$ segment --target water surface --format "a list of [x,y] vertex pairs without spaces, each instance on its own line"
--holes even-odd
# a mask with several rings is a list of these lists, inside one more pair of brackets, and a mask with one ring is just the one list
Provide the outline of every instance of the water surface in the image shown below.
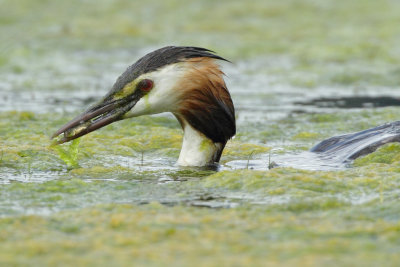
[[[399,4],[394,1],[261,1],[187,1],[184,5],[176,1],[64,1],[3,1],[0,11],[0,179],[0,265],[117,265],[121,266],[175,264],[263,266],[267,265],[397,266],[400,260],[397,252],[399,248],[400,145],[392,144],[354,162],[330,161],[307,151],[320,141],[332,136],[359,131],[398,119],[400,51],[398,47]],[[113,124],[82,138],[75,159],[65,162],[50,144],[49,136],[58,128],[105,94],[122,72],[144,54],[165,45],[192,45],[208,47],[234,63],[221,63],[237,112],[237,136],[226,145],[219,170],[175,167],[181,144],[181,130],[174,117],[169,114],[142,117]],[[71,147],[67,143],[61,147],[68,152]],[[270,169],[276,162],[281,166]]]

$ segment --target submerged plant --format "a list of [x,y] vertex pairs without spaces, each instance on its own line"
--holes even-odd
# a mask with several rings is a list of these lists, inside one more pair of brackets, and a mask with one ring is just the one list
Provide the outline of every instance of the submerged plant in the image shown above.
[[70,144],[62,145],[55,145],[51,147],[56,151],[60,158],[60,159],[64,161],[67,166],[71,169],[79,167],[78,160],[78,156],[79,148],[80,138],[78,138],[73,140]]

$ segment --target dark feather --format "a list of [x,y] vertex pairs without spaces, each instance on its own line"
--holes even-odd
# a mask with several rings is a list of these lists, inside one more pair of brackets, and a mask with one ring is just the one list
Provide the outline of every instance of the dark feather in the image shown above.
[[184,118],[186,119],[191,126],[201,132],[215,143],[220,143],[224,144],[236,133],[235,120],[234,110],[228,108],[226,104],[218,101],[213,102],[215,103],[204,103],[204,105],[209,105],[211,110],[206,110],[198,106],[199,107],[191,106],[194,108],[189,110],[185,110],[183,113]]
[[321,142],[313,147],[310,151],[318,153],[325,158],[331,158],[341,162],[345,162],[349,160],[353,160],[361,156],[363,156],[373,152],[381,146],[391,142],[400,142],[400,121],[390,123],[387,123],[383,125],[355,133],[332,137]]
[[181,62],[188,59],[200,57],[204,57],[222,60],[230,62],[229,61],[217,55],[216,55],[214,51],[199,47],[173,46],[167,46],[154,51],[147,54],[141,58],[135,63],[127,68],[127,69],[117,80],[110,91],[105,97],[106,99],[114,94],[123,88],[126,84],[131,82],[141,75],[145,73],[151,72],[161,68],[167,65],[176,63]]

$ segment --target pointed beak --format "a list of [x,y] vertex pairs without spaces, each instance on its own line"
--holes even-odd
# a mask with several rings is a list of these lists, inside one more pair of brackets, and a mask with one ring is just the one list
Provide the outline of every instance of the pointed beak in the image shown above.
[[57,144],[61,144],[80,137],[105,126],[114,122],[124,119],[124,115],[137,103],[140,98],[136,95],[132,95],[122,99],[113,100],[115,99],[104,100],[90,108],[67,123],[54,133],[51,138],[55,138],[62,134],[64,134],[53,143]]

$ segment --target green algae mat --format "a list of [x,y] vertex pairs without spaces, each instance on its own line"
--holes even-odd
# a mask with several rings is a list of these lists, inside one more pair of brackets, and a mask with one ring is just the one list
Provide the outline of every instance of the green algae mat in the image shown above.
[[[346,165],[334,166],[317,166],[305,151],[324,138],[365,129],[399,119],[400,75],[400,4],[395,1],[313,1],[309,0],[259,1],[104,1],[0,1],[0,173],[0,266],[164,266],[168,264],[178,266],[398,266],[400,262],[400,143],[388,144],[371,154]],[[73,142],[59,146],[51,146],[50,136],[58,128],[104,95],[122,72],[144,54],[165,45],[192,45],[210,48],[234,63],[221,63],[237,112],[237,135],[228,144],[222,156],[220,170],[181,168],[174,165],[179,155],[183,134],[178,123],[170,114],[140,117],[115,123]],[[280,167],[269,169],[276,162]]]

